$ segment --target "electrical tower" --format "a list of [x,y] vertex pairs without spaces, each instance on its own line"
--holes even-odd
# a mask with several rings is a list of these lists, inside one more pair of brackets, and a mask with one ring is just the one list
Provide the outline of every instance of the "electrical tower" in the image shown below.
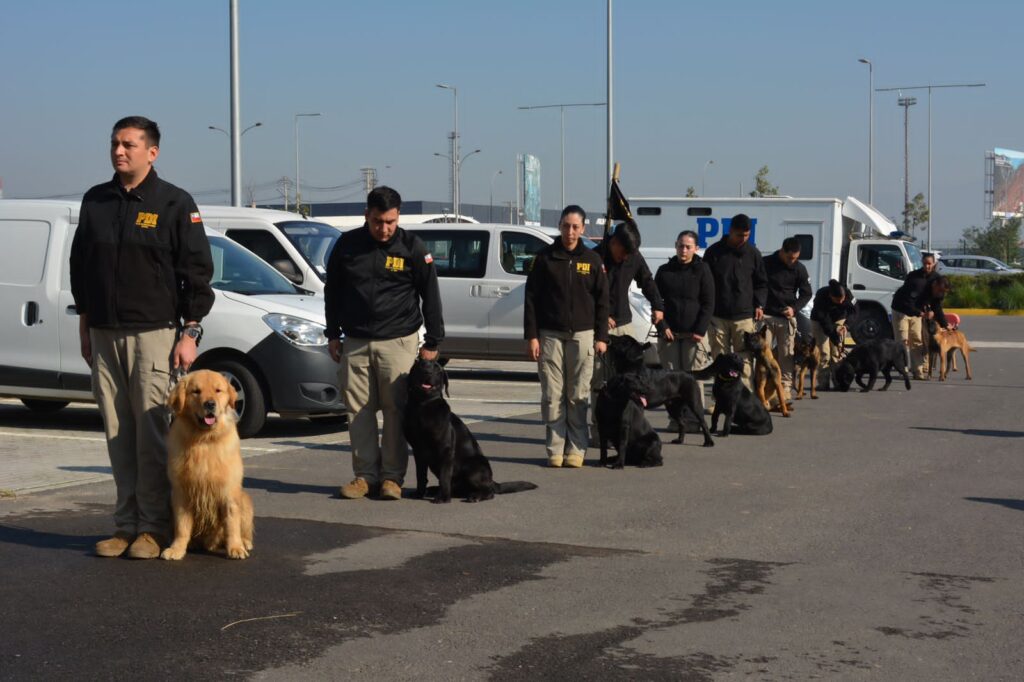
[[915,97],[900,97],[898,100],[898,106],[904,107],[904,131],[905,135],[904,154],[905,167],[904,182],[905,190],[903,232],[909,231],[909,219],[908,210],[910,202],[909,189],[909,107],[915,105],[917,101]]
[[377,185],[377,173],[375,168],[371,167],[365,167],[360,169],[363,175],[364,186],[366,194],[370,194]]

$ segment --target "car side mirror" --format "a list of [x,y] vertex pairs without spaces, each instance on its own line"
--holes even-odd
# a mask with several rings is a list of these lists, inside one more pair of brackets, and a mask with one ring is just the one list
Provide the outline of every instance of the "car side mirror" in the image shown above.
[[287,259],[279,259],[269,262],[273,267],[293,283],[297,284],[301,284],[303,280],[301,273],[299,273],[292,261]]

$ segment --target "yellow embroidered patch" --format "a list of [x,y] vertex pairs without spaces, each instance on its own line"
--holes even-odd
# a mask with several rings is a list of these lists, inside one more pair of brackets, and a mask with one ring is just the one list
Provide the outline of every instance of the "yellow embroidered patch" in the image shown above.
[[135,225],[142,228],[147,229],[155,228],[157,226],[158,214],[145,212],[139,212],[137,218]]
[[404,257],[387,256],[385,267],[386,271],[397,272],[402,272],[404,269]]
[[589,275],[591,270],[591,266],[589,263],[581,262],[576,263],[576,270],[577,274],[584,275]]

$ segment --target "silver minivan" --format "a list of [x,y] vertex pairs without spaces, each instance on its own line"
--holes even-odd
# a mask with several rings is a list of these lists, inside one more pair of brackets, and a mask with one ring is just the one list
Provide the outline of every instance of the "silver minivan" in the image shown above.
[[973,256],[969,255],[953,256],[942,255],[939,260],[938,265],[939,273],[953,275],[1016,274],[1024,271],[1010,266],[998,259],[987,256]]

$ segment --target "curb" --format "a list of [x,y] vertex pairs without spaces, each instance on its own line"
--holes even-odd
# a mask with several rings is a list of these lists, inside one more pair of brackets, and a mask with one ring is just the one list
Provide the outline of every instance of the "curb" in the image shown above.
[[1024,316],[1024,310],[1006,310],[986,308],[972,308],[968,309],[958,308],[944,308],[944,312],[949,313],[955,313],[962,316],[966,315],[969,316]]

